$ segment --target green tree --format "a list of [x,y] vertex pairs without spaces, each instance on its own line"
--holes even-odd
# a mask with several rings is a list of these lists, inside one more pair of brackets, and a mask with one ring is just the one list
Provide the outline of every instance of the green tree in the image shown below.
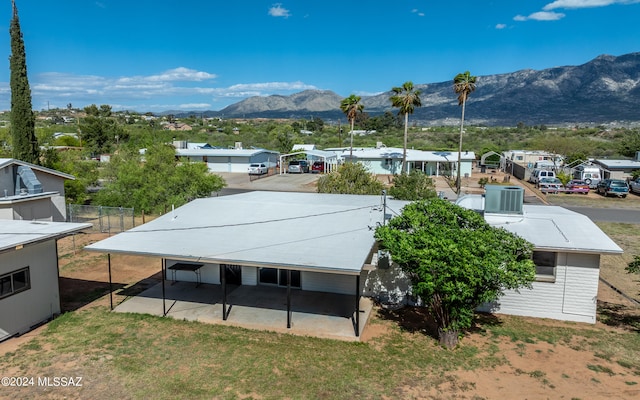
[[82,120],[80,127],[82,133],[81,139],[86,149],[93,155],[98,155],[104,153],[108,153],[112,150],[114,143],[128,139],[128,133],[122,127],[118,125],[116,120],[112,118],[111,106],[106,105],[101,105],[99,109],[95,104],[83,108],[87,115]]
[[454,78],[454,91],[458,96],[458,103],[462,106],[462,110],[460,128],[459,136],[458,157],[457,166],[456,193],[459,194],[461,187],[461,166],[462,144],[464,128],[465,107],[469,94],[476,90],[476,84],[477,76],[471,76],[469,71],[464,71],[466,72],[457,74]]
[[12,156],[17,159],[39,165],[39,148],[35,132],[35,117],[32,109],[31,92],[27,74],[26,53],[18,15],[18,11],[14,0],[12,1],[13,16],[10,25],[11,49],[10,68],[11,107],[10,124],[12,143]]
[[363,165],[359,163],[345,163],[336,170],[319,178],[317,185],[318,193],[356,194],[363,195],[381,194],[384,186],[381,182],[376,179],[375,175],[369,173]]
[[627,132],[622,138],[619,144],[619,151],[621,155],[629,157],[635,157],[636,152],[640,150],[640,130],[632,130],[634,131]]
[[480,214],[436,198],[428,201],[419,201],[405,206],[401,214],[391,219],[388,225],[377,228],[375,235],[382,248],[390,251],[392,258],[411,278],[413,294],[422,299],[437,324],[440,343],[450,348],[457,344],[460,331],[471,327],[475,310],[478,306],[495,300],[503,294],[504,290],[530,286],[535,276],[535,268],[532,259],[533,245],[518,236],[503,229],[490,226]]
[[350,137],[350,161],[353,162],[353,146],[354,126],[358,113],[363,113],[364,105],[360,103],[362,97],[352,94],[341,101],[340,108],[347,118],[350,123],[351,128]]
[[392,90],[393,94],[390,98],[393,107],[399,108],[398,115],[404,115],[404,129],[403,150],[402,173],[407,173],[407,152],[408,130],[408,116],[414,112],[415,107],[421,107],[420,90],[414,89],[413,83],[411,81],[407,81],[400,87],[393,87]]
[[428,177],[425,173],[417,170],[413,170],[408,174],[395,175],[393,179],[393,185],[389,190],[389,194],[396,199],[413,201],[426,199],[436,197],[435,185],[432,178]]
[[175,148],[160,143],[148,147],[143,161],[136,151],[124,150],[113,156],[105,171],[106,184],[104,189],[97,193],[94,203],[98,205],[131,207],[153,213],[162,213],[169,207],[173,206],[178,207],[196,198],[209,197],[211,193],[219,190],[226,185],[220,176],[209,173],[205,163],[178,162],[175,158]]

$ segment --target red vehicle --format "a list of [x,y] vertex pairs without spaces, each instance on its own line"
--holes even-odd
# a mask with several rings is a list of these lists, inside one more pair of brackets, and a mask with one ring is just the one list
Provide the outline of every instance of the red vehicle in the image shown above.
[[581,180],[570,180],[565,187],[565,192],[568,193],[577,193],[588,194],[590,190],[589,184],[585,181]]
[[324,173],[325,171],[325,163],[321,161],[315,161],[312,166],[312,173]]

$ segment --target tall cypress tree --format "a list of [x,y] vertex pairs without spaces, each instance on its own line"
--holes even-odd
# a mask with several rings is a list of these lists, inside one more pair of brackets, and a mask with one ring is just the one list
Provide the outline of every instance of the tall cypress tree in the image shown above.
[[20,26],[17,7],[14,0],[12,0],[13,15],[10,26],[11,47],[10,66],[11,105],[10,128],[12,139],[12,154],[15,159],[37,164],[39,163],[39,148],[35,132],[35,117],[32,109],[31,92],[27,76],[27,72],[25,48]]

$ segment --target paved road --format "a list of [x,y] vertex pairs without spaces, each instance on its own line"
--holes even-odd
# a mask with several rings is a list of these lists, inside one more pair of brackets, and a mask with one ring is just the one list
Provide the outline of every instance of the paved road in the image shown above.
[[594,222],[616,222],[640,224],[640,210],[636,209],[624,209],[602,208],[581,207],[575,206],[563,206],[563,207],[587,216]]

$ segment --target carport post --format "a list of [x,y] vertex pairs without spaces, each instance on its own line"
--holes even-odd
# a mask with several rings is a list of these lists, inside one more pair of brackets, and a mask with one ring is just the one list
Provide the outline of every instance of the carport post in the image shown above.
[[220,265],[221,271],[221,279],[223,294],[223,320],[225,321],[227,320],[226,303],[227,298],[226,283],[226,264],[222,264]]
[[287,329],[291,328],[291,270],[287,270]]
[[359,337],[360,331],[359,333],[360,327],[360,275],[356,275],[356,293],[355,314],[356,312],[355,319],[355,333],[356,337]]
[[166,316],[165,294],[165,283],[166,263],[166,259],[162,258],[161,262],[162,282],[162,291],[163,311],[163,316]]
[[112,291],[113,293],[112,286],[112,281],[111,262],[110,253],[107,254],[108,258],[108,265],[109,283],[110,303],[110,310],[113,311],[113,300]]

